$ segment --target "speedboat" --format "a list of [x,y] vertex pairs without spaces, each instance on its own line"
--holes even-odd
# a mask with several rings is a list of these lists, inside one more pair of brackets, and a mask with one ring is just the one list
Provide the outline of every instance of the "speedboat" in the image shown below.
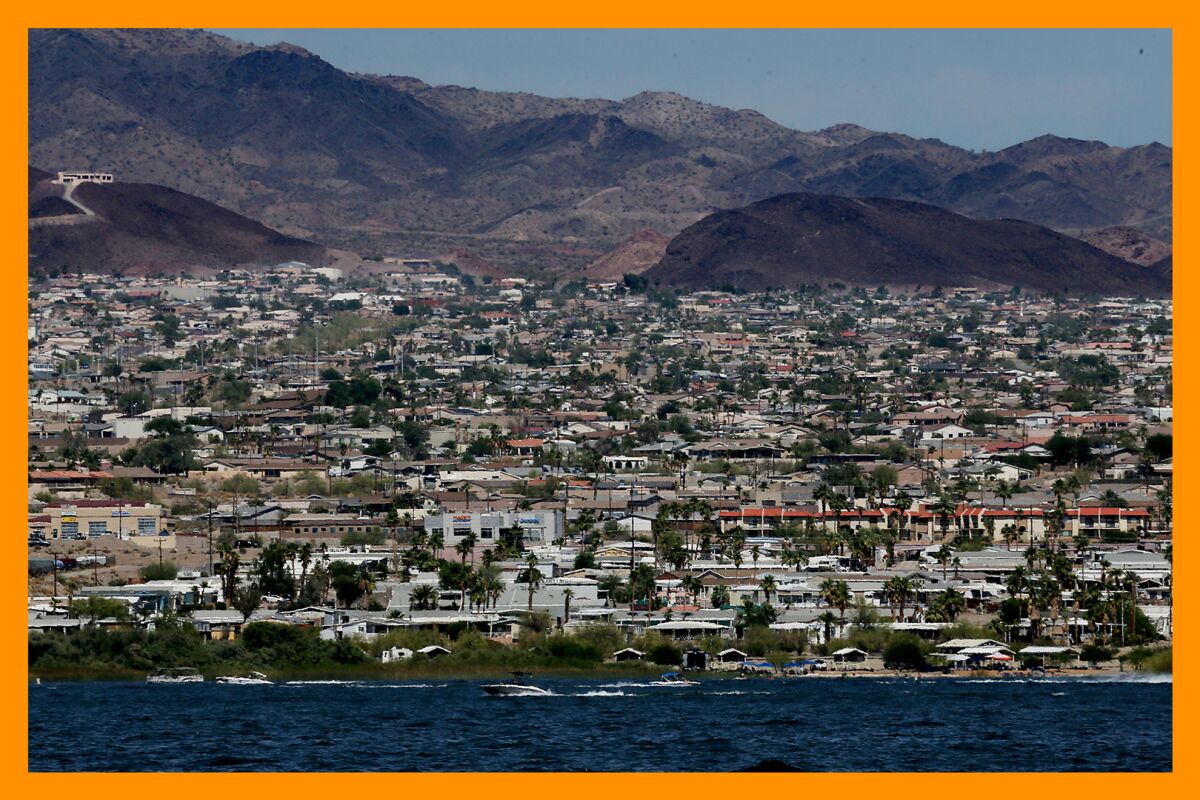
[[651,682],[651,686],[694,686],[699,685],[699,682],[690,680],[684,677],[680,673],[674,672],[662,674],[659,680]]
[[551,692],[541,687],[527,683],[526,678],[531,677],[531,673],[513,672],[513,679],[494,684],[486,684],[481,687],[488,695],[499,696],[550,696]]
[[163,668],[146,678],[147,683],[175,684],[186,683],[197,683],[204,682],[204,676],[195,667]]
[[217,683],[237,685],[271,685],[273,682],[268,679],[266,675],[260,672],[251,672],[244,676],[220,676],[216,678]]

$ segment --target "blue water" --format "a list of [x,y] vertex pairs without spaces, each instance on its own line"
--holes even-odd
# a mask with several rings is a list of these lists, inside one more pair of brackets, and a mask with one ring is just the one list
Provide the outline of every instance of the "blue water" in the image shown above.
[[790,680],[710,680],[697,687],[653,687],[635,680],[536,679],[555,694],[549,697],[488,697],[476,680],[373,681],[233,686],[212,683],[184,685],[96,682],[45,683],[29,687],[29,770],[47,771],[734,771],[774,760],[804,771],[1163,771],[1171,770],[1172,684],[1164,682],[1082,679],[1014,681],[801,678]]

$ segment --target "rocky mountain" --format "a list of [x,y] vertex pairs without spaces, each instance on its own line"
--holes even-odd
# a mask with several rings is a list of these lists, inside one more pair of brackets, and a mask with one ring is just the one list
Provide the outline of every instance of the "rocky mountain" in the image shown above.
[[684,288],[727,287],[752,290],[838,283],[861,286],[1018,287],[1074,295],[1097,294],[1162,296],[1170,293],[1170,282],[1159,273],[1117,258],[1079,240],[1033,224],[1012,220],[976,220],[930,205],[898,200],[853,198],[795,192],[765,200],[740,209],[717,212],[684,230],[671,241],[662,260],[643,275],[649,281]]
[[1167,255],[1167,256],[1149,266],[1150,270],[1169,283],[1173,277],[1173,255]]
[[145,183],[79,184],[68,194],[62,186],[51,183],[52,174],[30,168],[29,230],[30,264],[31,271],[80,270],[121,273],[180,272],[200,273],[238,266],[262,266],[294,260],[317,265],[331,264],[340,255],[309,242],[283,235],[249,219],[207,201],[164,187]]
[[1084,241],[1104,251],[1128,261],[1146,266],[1150,266],[1169,256],[1171,252],[1171,246],[1149,236],[1137,229],[1124,226],[1115,226],[1084,234],[1080,238]]
[[591,280],[613,280],[622,278],[626,274],[641,274],[658,263],[665,254],[670,238],[650,229],[646,229],[635,233],[615,248],[594,261],[584,269],[582,277]]
[[467,249],[501,268],[577,271],[642,229],[673,235],[711,212],[797,191],[921,201],[983,219],[1015,217],[1073,234],[1122,225],[1170,241],[1172,149],[1156,144],[1130,148],[1045,136],[995,153],[974,152],[939,142],[842,124],[816,133],[791,130],[754,111],[720,108],[667,92],[646,92],[624,100],[562,99],[427,84],[415,78],[348,74],[295,46],[257,47],[199,31],[31,30],[30,35],[30,162],[114,172],[122,180],[171,186],[241,213],[284,233],[380,256],[427,256]]

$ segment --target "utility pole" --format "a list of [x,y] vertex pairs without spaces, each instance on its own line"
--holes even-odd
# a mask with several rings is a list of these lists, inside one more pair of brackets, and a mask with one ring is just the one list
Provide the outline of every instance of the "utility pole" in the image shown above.
[[51,551],[53,581],[52,596],[52,610],[57,610],[57,592],[58,588],[57,575],[57,565],[58,563],[57,554]]
[[212,520],[213,506],[211,498],[207,498],[208,511],[207,520],[208,561],[208,575],[211,579],[213,575],[213,560],[212,537]]

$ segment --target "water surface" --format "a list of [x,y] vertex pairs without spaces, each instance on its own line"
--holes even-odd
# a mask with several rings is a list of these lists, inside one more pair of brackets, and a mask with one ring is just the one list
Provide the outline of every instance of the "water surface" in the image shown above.
[[548,697],[488,697],[474,680],[410,680],[282,683],[266,686],[162,685],[128,682],[48,682],[30,686],[29,767],[31,771],[739,771],[773,760],[804,771],[1170,771],[1172,686],[1168,677],[1137,680],[1060,679],[1020,680],[833,678],[706,680],[698,687],[654,687],[641,680],[534,679],[555,694]]

